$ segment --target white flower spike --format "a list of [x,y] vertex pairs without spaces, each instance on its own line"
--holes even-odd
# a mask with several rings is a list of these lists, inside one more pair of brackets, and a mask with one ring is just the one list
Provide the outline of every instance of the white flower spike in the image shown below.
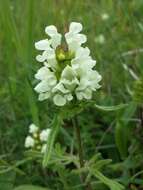
[[86,41],[87,39],[85,35],[80,33],[83,27],[81,23],[72,22],[69,27],[69,31],[64,35],[67,46],[61,44],[62,35],[58,32],[56,27],[52,25],[51,26],[47,26],[45,30],[46,34],[51,38],[39,41],[41,42],[36,42],[35,45],[36,49],[43,51],[41,55],[37,55],[36,60],[44,65],[36,72],[35,78],[40,81],[35,88],[35,90],[39,95],[39,100],[42,101],[47,99],[51,99],[55,105],[60,106],[64,106],[75,100],[75,99],[79,101],[88,100],[92,99],[92,94],[100,87],[99,83],[102,77],[94,68],[96,64],[96,61],[92,59],[90,55],[90,51],[88,47],[81,47]]

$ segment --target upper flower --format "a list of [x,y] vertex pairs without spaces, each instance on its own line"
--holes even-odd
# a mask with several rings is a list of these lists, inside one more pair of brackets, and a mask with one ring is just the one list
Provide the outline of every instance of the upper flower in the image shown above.
[[51,39],[45,39],[35,43],[36,49],[41,50],[42,54],[36,56],[36,60],[43,63],[43,65],[38,71],[35,75],[36,79],[40,80],[40,83],[34,88],[39,94],[39,100],[44,100],[49,98],[53,99],[54,103],[58,106],[62,106],[66,104],[74,99],[80,100],[86,99],[88,100],[92,98],[92,94],[96,89],[100,88],[99,83],[101,79],[101,75],[96,71],[94,69],[96,62],[90,55],[90,51],[88,47],[82,47],[82,44],[86,42],[87,39],[85,35],[80,33],[82,30],[82,26],[80,23],[72,22],[69,27],[69,31],[64,35],[65,37],[66,46],[61,44],[62,36],[53,25],[46,27],[45,31]]
[[80,34],[80,33],[82,30],[82,24],[74,22],[73,21],[70,25],[69,30],[69,32],[65,34],[66,41],[68,45],[69,50],[76,51],[81,45],[81,44],[85,43],[87,39],[85,35],[84,34]]

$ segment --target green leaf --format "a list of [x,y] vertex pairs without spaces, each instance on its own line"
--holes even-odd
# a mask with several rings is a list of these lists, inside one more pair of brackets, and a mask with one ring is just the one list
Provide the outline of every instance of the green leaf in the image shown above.
[[113,161],[110,159],[106,159],[104,160],[100,160],[95,163],[94,168],[97,168],[95,169],[99,170],[105,166],[111,163]]
[[98,179],[103,183],[108,186],[111,190],[123,190],[124,188],[124,186],[114,180],[110,179],[102,174],[102,173],[97,170],[94,170],[93,172],[94,176]]
[[114,111],[125,108],[125,107],[129,105],[127,104],[123,104],[112,106],[102,106],[95,104],[94,105],[95,107],[100,110],[105,111]]
[[129,106],[124,110],[124,113],[123,111],[120,117],[120,118],[117,119],[120,120],[118,119],[122,120],[126,123],[124,124],[128,124],[130,120],[133,116],[135,113],[137,109],[137,104],[135,102],[131,102],[127,105]]
[[121,122],[117,122],[115,130],[115,139],[116,145],[119,151],[121,158],[123,159],[127,156],[128,150],[128,145],[127,147],[128,139],[127,130],[125,129],[127,129],[123,122],[119,121]]
[[28,159],[25,159],[18,161],[13,165],[11,165],[9,166],[8,164],[7,168],[2,169],[0,170],[0,174],[8,173],[9,172],[13,170],[15,170],[16,172],[17,168],[18,167],[22,165],[31,160],[33,159],[29,158],[26,158]]
[[130,133],[132,125],[130,123],[131,120],[136,111],[137,107],[137,104],[133,102],[130,102],[128,105],[128,106],[124,111],[118,112],[117,121],[115,131],[115,139],[116,145],[119,151],[121,158],[123,159],[127,156],[128,150],[128,142],[131,137],[131,133]]
[[50,159],[53,147],[55,140],[56,137],[60,127],[62,120],[60,115],[58,115],[60,116],[56,115],[53,120],[53,122],[51,126],[52,127],[47,143],[46,153],[45,153],[43,161],[43,167],[46,167]]
[[48,188],[44,188],[39,186],[27,185],[23,185],[19,186],[13,189],[16,190],[48,190]]

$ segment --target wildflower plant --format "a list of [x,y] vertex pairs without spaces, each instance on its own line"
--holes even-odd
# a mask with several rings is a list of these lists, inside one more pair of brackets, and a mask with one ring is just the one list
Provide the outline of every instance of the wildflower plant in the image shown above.
[[[89,48],[83,45],[87,40],[87,36],[81,33],[83,27],[81,23],[72,22],[69,27],[69,31],[62,36],[54,25],[48,26],[45,28],[45,32],[48,36],[47,38],[35,43],[35,48],[41,52],[36,56],[36,60],[42,64],[42,66],[34,76],[37,80],[37,84],[34,89],[38,93],[39,97],[38,96],[39,101],[50,100],[56,107],[51,126],[51,128],[46,130],[41,131],[38,127],[33,124],[29,126],[29,134],[26,138],[25,143],[25,147],[31,149],[41,151],[42,155],[44,152],[43,166],[47,167],[50,161],[54,158],[56,165],[60,164],[65,166],[71,163],[75,165],[77,168],[76,172],[80,173],[81,182],[82,182],[87,190],[92,189],[90,181],[93,176],[106,185],[112,190],[119,190],[123,189],[123,186],[117,182],[104,176],[101,170],[103,167],[110,163],[110,160],[103,160],[99,154],[95,154],[89,161],[85,161],[84,157],[79,125],[77,116],[86,106],[91,105],[99,109],[108,110],[118,109],[120,107],[112,108],[114,107],[108,108],[95,105],[93,94],[101,87],[100,82],[102,78],[101,76],[95,68],[96,62],[91,56]],[[72,154],[64,156],[64,152],[58,147],[54,146],[55,139],[59,131],[60,127],[67,118],[71,120],[76,135],[78,148],[78,157]]]

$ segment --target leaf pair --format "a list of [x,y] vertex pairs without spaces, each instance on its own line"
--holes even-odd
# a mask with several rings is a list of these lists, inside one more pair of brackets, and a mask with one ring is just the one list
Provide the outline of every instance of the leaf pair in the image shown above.
[[103,175],[102,171],[101,173],[102,168],[110,164],[111,162],[111,160],[109,159],[101,159],[101,154],[99,153],[95,155],[87,162],[86,162],[84,167],[74,171],[76,173],[88,173],[88,174],[86,178],[85,183],[86,185],[89,182],[92,177],[93,176],[97,178],[100,182],[106,185],[112,190],[123,190],[124,188],[125,187],[113,179],[111,179]]

